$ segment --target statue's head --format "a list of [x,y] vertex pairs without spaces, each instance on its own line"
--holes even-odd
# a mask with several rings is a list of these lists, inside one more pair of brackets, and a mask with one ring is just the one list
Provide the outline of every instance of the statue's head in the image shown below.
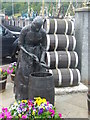
[[38,32],[41,28],[42,24],[43,26],[43,21],[42,17],[38,16],[33,20],[33,21],[31,26],[34,31]]

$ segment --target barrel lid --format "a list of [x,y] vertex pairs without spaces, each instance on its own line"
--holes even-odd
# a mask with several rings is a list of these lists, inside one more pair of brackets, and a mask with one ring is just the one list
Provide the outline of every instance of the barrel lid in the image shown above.
[[81,7],[83,8],[79,8],[74,11],[76,12],[90,12],[90,7]]

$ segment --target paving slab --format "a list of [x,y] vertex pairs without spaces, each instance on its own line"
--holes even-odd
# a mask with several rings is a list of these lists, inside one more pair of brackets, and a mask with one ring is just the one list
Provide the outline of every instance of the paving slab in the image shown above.
[[[62,95],[61,97],[59,96],[55,96],[56,100],[55,104],[57,112],[61,112],[62,113],[64,118],[88,118],[88,110],[86,105],[85,108],[74,104],[75,101],[72,102],[72,101],[69,103],[66,101],[68,100],[68,101],[73,99],[72,98],[71,95],[67,95],[64,95],[62,99]],[[79,100],[77,96],[77,101],[76,102],[81,100],[80,98]],[[85,100],[83,103],[85,104]],[[76,96],[74,93],[73,98],[74,96],[75,95]],[[68,96],[68,99],[67,100],[67,96]],[[64,102],[63,100],[64,98]],[[66,100],[65,99],[66,97]]]

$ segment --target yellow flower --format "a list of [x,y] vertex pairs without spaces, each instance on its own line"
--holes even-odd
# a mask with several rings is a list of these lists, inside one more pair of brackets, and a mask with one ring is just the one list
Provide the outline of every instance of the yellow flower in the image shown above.
[[33,98],[36,100],[35,103],[36,104],[39,106],[42,104],[40,103],[47,103],[45,98],[41,99],[40,97]]
[[32,115],[35,115],[35,111],[34,112],[33,110]]
[[2,72],[2,68],[0,68],[0,72]]
[[33,98],[36,100],[40,100],[42,98],[38,97]]
[[21,118],[21,114],[17,115]]
[[21,102],[23,103],[27,103],[27,100],[22,100]]
[[44,97],[42,100],[43,103],[46,103],[46,99]]
[[27,100],[24,100],[25,103],[27,103]]

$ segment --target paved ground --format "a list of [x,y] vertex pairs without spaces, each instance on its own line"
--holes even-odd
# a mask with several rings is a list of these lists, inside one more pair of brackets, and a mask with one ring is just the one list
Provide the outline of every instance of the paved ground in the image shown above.
[[[88,112],[87,108],[88,110],[87,103],[87,94],[86,92],[84,93],[76,93],[64,95],[59,95],[55,96],[55,104],[57,112],[61,112],[64,118],[88,118]],[[0,111],[2,107],[7,107],[12,103],[15,101],[13,91],[13,84],[10,79],[10,77],[8,77],[8,83],[7,81],[6,91],[2,93],[0,93]]]
[[[83,93],[74,93],[63,95],[55,95],[55,104],[57,112],[60,112],[64,118],[88,118],[88,114],[87,99],[87,92]],[[1,111],[2,107],[7,107],[12,103],[15,101],[13,91],[13,83],[12,83],[9,75],[8,78],[6,87],[6,91],[2,93],[0,93],[0,109]],[[4,67],[7,68],[7,66]],[[89,117],[90,119],[90,116]]]

